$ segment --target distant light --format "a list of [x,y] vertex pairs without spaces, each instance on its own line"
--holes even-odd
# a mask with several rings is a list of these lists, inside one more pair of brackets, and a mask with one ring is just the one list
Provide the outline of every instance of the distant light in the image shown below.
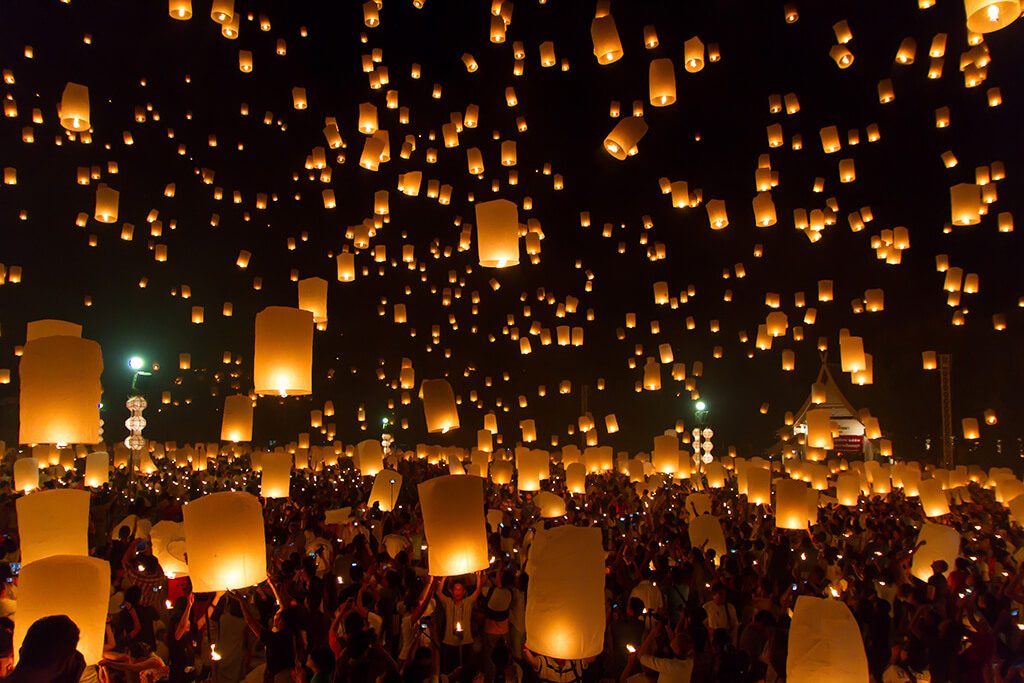
[[706,403],[703,401],[697,401],[695,406],[698,411],[702,411],[706,410]]
[[133,370],[141,370],[143,367],[145,362],[143,358],[139,356],[132,356],[128,362],[128,366]]

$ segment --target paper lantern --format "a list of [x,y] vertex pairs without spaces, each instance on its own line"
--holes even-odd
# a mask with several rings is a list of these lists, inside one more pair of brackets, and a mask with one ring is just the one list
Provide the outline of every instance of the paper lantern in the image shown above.
[[[727,552],[725,537],[719,519],[713,515],[702,512],[690,521],[688,531],[691,547],[696,548],[703,546],[705,550],[715,550],[716,564],[720,563]],[[689,505],[694,495],[687,497],[687,504]]]
[[253,421],[253,402],[248,395],[237,394],[225,397],[220,440],[235,443],[252,441]]
[[267,575],[263,512],[259,500],[249,493],[228,491],[205,495],[185,505],[183,509],[184,528],[187,547],[188,567],[194,591],[198,593],[238,589],[255,585],[265,580]]
[[747,480],[747,498],[750,503],[761,505],[771,503],[771,471],[767,468],[755,466],[749,466],[745,468]]
[[19,368],[20,386],[20,443],[70,443],[93,444],[100,442],[100,425],[99,408],[102,390],[100,379],[103,367],[100,345],[92,340],[66,336],[55,336],[35,339],[25,344]]
[[673,61],[668,58],[659,58],[651,61],[649,68],[649,96],[652,106],[660,107],[674,104],[676,100],[676,82]]
[[635,155],[638,151],[637,145],[640,139],[646,134],[648,127],[642,117],[631,117],[620,120],[604,140],[604,147],[613,157],[619,160],[624,160],[629,156]]
[[655,471],[668,474],[673,474],[679,469],[680,455],[678,444],[678,439],[674,433],[670,435],[661,435],[654,438],[654,446],[651,455],[653,464]]
[[264,309],[256,315],[255,332],[254,375],[255,393],[259,395],[275,394],[281,397],[312,394],[312,367],[313,313],[297,308],[272,306]]
[[384,469],[379,471],[376,475],[367,503],[368,508],[378,503],[381,512],[389,512],[393,510],[401,490],[403,479],[402,475],[393,470]]
[[776,527],[782,529],[803,530],[807,528],[808,516],[807,512],[808,488],[803,482],[790,479],[782,479],[776,483],[776,502],[775,506],[776,518]]
[[477,246],[480,266],[491,268],[502,268],[519,264],[519,229],[518,208],[515,203],[506,199],[498,199],[476,204],[477,238]]
[[29,492],[39,487],[39,477],[40,463],[36,458],[30,457],[17,459],[13,466],[14,486],[15,490],[25,492]]
[[829,409],[825,408],[808,410],[805,415],[807,430],[807,446],[813,448],[820,448],[830,450],[833,448],[833,442],[831,430],[830,413]]
[[438,577],[459,576],[488,568],[489,562],[484,514],[484,494],[483,479],[473,476],[453,476],[449,475],[430,479],[419,484],[418,489],[424,527],[428,549],[429,575]]
[[173,578],[177,576],[184,576],[188,574],[188,566],[184,559],[185,545],[184,525],[178,522],[164,520],[152,526],[149,533],[153,554],[157,559],[166,576]]
[[869,680],[868,664],[860,629],[856,620],[844,602],[799,595],[796,602],[788,637],[788,654],[786,662],[786,680],[790,683],[817,683],[824,680],[833,683],[862,683]]
[[298,308],[312,313],[314,323],[323,323],[328,321],[327,304],[327,280],[317,277],[303,279],[298,281]]
[[963,437],[968,440],[976,440],[980,438],[980,430],[977,418],[962,418],[962,425]]
[[68,82],[62,93],[61,101],[58,107],[58,115],[62,127],[69,131],[76,132],[87,131],[90,127],[90,115],[89,92],[87,87],[73,82]]
[[490,467],[490,474],[492,482],[497,485],[507,485],[511,483],[513,471],[513,467],[511,462],[503,461],[493,461]]
[[92,557],[72,555],[58,555],[24,565],[19,577],[17,618],[14,625],[13,646],[16,661],[27,631],[34,622],[46,616],[65,615],[75,623],[79,630],[77,649],[84,657],[86,666],[97,664],[103,656],[107,613],[110,600],[110,567],[109,562]]
[[191,19],[192,15],[192,9],[191,0],[169,0],[169,5],[168,10],[171,18],[182,21]]
[[26,565],[50,556],[64,555],[87,556],[89,552],[88,537],[90,493],[84,490],[70,489],[58,489],[39,492],[18,498],[16,504],[22,563]]
[[849,335],[840,336],[840,345],[841,367],[843,372],[858,372],[863,371],[866,367],[866,362],[863,342],[862,338]]
[[586,468],[581,462],[574,462],[565,467],[566,479],[566,487],[570,494],[586,494]]
[[951,220],[954,225],[963,226],[975,225],[980,223],[982,206],[981,197],[981,187],[972,183],[961,183],[950,187],[951,211]]
[[362,476],[375,476],[383,470],[383,449],[380,441],[376,439],[367,439],[358,443],[356,449],[358,467]]
[[84,485],[88,487],[95,488],[101,487],[109,482],[109,454],[105,452],[95,452],[87,455],[86,459],[84,477]]
[[860,478],[856,472],[843,472],[838,475],[836,483],[836,495],[840,505],[851,507],[855,507],[858,505],[860,492]]
[[602,652],[605,627],[604,593],[605,577],[605,558],[600,529],[562,526],[538,532],[531,547],[526,568],[530,581],[527,594],[525,619],[527,634],[526,647],[533,652],[550,657],[574,660],[596,656]]
[[712,488],[721,488],[725,486],[726,473],[724,467],[718,462],[711,462],[704,466],[703,470],[709,487]]
[[266,453],[262,459],[261,494],[264,498],[288,498],[290,494],[290,484],[292,464],[292,454],[283,452]]
[[918,485],[918,493],[920,501],[926,517],[937,517],[948,514],[950,511],[945,492],[939,479],[933,479],[922,480]]
[[541,517],[547,519],[562,517],[566,514],[566,507],[564,499],[553,493],[546,491],[539,491],[534,498],[534,502],[540,512]]
[[420,396],[422,400],[428,433],[445,433],[460,426],[459,417],[452,387],[445,379],[424,379],[420,386]]
[[701,71],[704,65],[705,46],[699,37],[695,36],[684,42],[684,66],[687,72],[694,73]]
[[1021,8],[1019,0],[965,0],[966,23],[969,31],[982,34],[993,32],[1004,28],[1014,22],[1021,14]]
[[623,55],[623,51],[614,19],[609,13],[603,16],[595,17],[592,21],[590,30],[593,44],[593,52],[599,64],[606,65],[619,60]]
[[955,561],[959,554],[961,538],[959,533],[955,529],[943,525],[926,522],[922,527],[918,535],[917,543],[926,542],[914,552],[912,561],[911,572],[914,576],[922,581],[927,581],[933,574],[931,566],[935,561],[944,560],[950,568],[955,567]]

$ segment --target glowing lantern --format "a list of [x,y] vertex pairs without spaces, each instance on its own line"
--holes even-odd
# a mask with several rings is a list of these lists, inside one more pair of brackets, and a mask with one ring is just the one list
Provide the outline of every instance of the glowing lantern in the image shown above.
[[660,58],[651,61],[649,68],[649,96],[652,106],[660,107],[672,105],[676,100],[676,87],[674,67],[672,60],[668,58]]
[[566,514],[566,508],[565,501],[559,496],[553,493],[546,491],[540,491],[535,495],[534,502],[540,512],[541,517],[547,519],[562,517]]
[[116,222],[118,215],[119,192],[111,188],[104,183],[100,183],[97,187],[95,195],[95,201],[94,218],[101,223],[112,223]]
[[585,484],[586,474],[586,468],[581,462],[574,462],[567,465],[565,469],[566,475],[566,486],[568,491],[573,494],[585,494],[586,490]]
[[500,268],[519,265],[519,227],[518,206],[505,198],[476,204],[477,244],[480,266],[485,267]]
[[745,470],[747,481],[747,498],[750,503],[761,505],[766,505],[771,503],[771,472],[768,468],[753,466],[748,466]]
[[109,454],[105,452],[95,452],[87,455],[85,464],[84,483],[86,487],[97,488],[103,486],[108,482],[109,476]]
[[673,474],[679,469],[680,459],[680,453],[678,445],[678,439],[674,433],[670,435],[662,435],[654,437],[654,447],[652,451],[652,463],[656,472],[668,474]]
[[376,504],[381,512],[389,512],[393,510],[402,487],[403,479],[402,475],[393,470],[384,469],[377,472],[367,503],[367,507],[371,508]]
[[1021,8],[1019,0],[965,0],[966,23],[969,31],[982,34],[993,32],[1002,29],[1014,22],[1021,14]]
[[830,411],[826,408],[816,409],[808,410],[805,417],[807,428],[807,445],[812,448],[832,449],[833,447],[830,418]]
[[298,281],[298,309],[312,312],[314,323],[323,323],[328,321],[327,306],[327,280],[317,277],[303,279]]
[[961,183],[951,187],[950,191],[952,223],[959,226],[968,226],[980,223],[982,206],[981,199],[981,187],[972,183]]
[[61,489],[40,492],[18,498],[16,504],[21,553],[21,562],[25,565],[47,557],[62,555],[87,556],[89,552],[88,537],[90,493],[82,490]]
[[614,19],[609,13],[603,16],[595,17],[592,21],[590,30],[593,43],[593,52],[599,64],[604,65],[610,64],[620,59],[623,55],[623,50]]
[[169,14],[171,18],[184,21],[185,20],[189,20],[192,16],[192,9],[191,0],[169,0]]
[[14,463],[13,471],[14,479],[14,487],[16,491],[29,492],[39,487],[39,478],[40,462],[34,457],[19,458]]
[[933,478],[921,481],[918,487],[919,498],[926,517],[938,517],[949,513],[950,511],[947,499],[941,483],[938,479]]
[[231,24],[235,15],[234,8],[234,0],[213,0],[211,11],[211,19],[215,22],[222,25]]
[[375,476],[383,470],[383,449],[380,442],[376,439],[367,439],[358,443],[356,450],[358,467],[362,476]]
[[458,429],[460,425],[459,418],[452,387],[445,379],[424,379],[420,386],[420,397],[423,403],[424,411],[427,427],[429,433],[446,433],[452,429]]
[[602,546],[601,531],[595,527],[562,526],[538,532],[531,547],[526,569],[530,577],[525,617],[527,633],[526,647],[533,652],[550,657],[573,660],[596,656],[602,652],[605,627],[604,592],[605,578],[605,553]]
[[809,490],[805,483],[791,479],[778,480],[776,487],[776,503],[775,507],[776,515],[776,527],[782,529],[803,530],[807,528],[808,516],[808,508],[807,503]]
[[166,576],[170,578],[188,575],[188,564],[184,561],[185,541],[184,531],[182,523],[165,520],[157,523],[150,530],[150,539],[153,554],[158,560]]
[[84,657],[86,666],[97,664],[103,656],[107,614],[110,598],[110,567],[109,562],[92,557],[72,555],[58,555],[24,565],[19,578],[17,618],[14,625],[13,646],[16,660],[29,627],[40,618],[65,614],[79,629],[77,649]]
[[858,623],[844,601],[816,598],[802,595],[797,598],[788,637],[788,654],[786,662],[786,680],[791,683],[814,683],[821,681],[840,683],[862,682],[869,679],[867,659]]
[[102,356],[99,344],[92,340],[68,336],[53,336],[35,339],[24,344],[19,368],[20,386],[20,443],[70,443],[93,444],[100,442],[100,428],[99,407],[102,390],[100,378],[103,368]]
[[253,403],[249,396],[240,394],[225,397],[220,440],[235,443],[252,441],[253,419]]
[[638,151],[637,144],[647,132],[648,126],[642,117],[630,117],[620,120],[604,140],[604,147],[613,157],[619,160],[624,160],[629,156],[635,155]]
[[704,66],[704,60],[705,48],[703,43],[699,37],[695,36],[684,42],[684,66],[687,72],[694,73],[701,71]]
[[842,371],[854,373],[862,371],[866,369],[866,361],[862,338],[849,335],[845,335],[840,338],[840,354]]
[[265,498],[288,498],[290,494],[290,484],[292,464],[292,455],[284,452],[265,453],[262,463],[261,495]]
[[63,91],[61,100],[58,110],[58,116],[62,127],[73,132],[87,131],[90,127],[90,115],[89,92],[87,87],[73,82],[68,82]]
[[959,533],[955,529],[943,525],[926,522],[922,527],[917,538],[917,544],[926,541],[914,553],[912,561],[911,573],[920,580],[926,582],[933,574],[931,566],[935,561],[945,560],[950,568],[955,567],[955,561],[959,554],[961,538]]
[[267,576],[263,512],[259,500],[249,493],[228,491],[205,495],[185,505],[183,509],[184,528],[187,545],[188,570],[195,592],[225,591],[253,586],[265,580]]
[[968,440],[975,440],[980,438],[979,422],[978,422],[977,418],[962,418],[962,429],[964,438]]
[[503,461],[494,461],[491,465],[490,470],[490,474],[492,482],[497,485],[507,485],[511,483],[513,471],[513,467],[511,462]]
[[275,394],[282,396],[308,395],[312,392],[312,366],[313,312],[296,308],[272,306],[266,308],[256,315],[255,332],[254,377],[255,392],[259,395]]
[[850,507],[855,507],[858,503],[860,491],[860,478],[857,473],[848,471],[840,473],[837,478],[836,485],[836,494],[839,504]]
[[430,479],[419,484],[418,489],[428,550],[429,575],[438,577],[459,576],[489,567],[489,561],[484,514],[484,494],[483,479],[473,476],[453,476],[449,475]]

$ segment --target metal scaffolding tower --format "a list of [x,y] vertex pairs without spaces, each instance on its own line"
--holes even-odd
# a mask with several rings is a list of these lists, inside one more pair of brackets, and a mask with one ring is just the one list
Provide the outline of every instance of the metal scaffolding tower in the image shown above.
[[942,432],[942,468],[952,469],[954,465],[951,386],[951,372],[952,358],[950,353],[939,354]]

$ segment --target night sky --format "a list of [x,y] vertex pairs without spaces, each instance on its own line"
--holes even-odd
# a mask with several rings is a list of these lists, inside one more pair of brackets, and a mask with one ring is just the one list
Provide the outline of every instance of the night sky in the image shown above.
[[[983,84],[967,88],[959,65],[969,47],[962,2],[944,0],[923,11],[913,0],[798,4],[799,21],[787,24],[782,2],[612,2],[624,57],[605,67],[596,62],[590,35],[593,1],[517,1],[502,45],[489,42],[490,2],[386,0],[376,28],[365,27],[361,2],[235,2],[243,17],[237,40],[223,38],[206,0],[194,0],[191,21],[172,20],[164,2],[4,0],[0,30],[5,116],[0,119],[0,166],[16,168],[17,185],[0,185],[0,259],[9,276],[0,289],[0,369],[11,369],[11,383],[0,386],[0,439],[17,441],[17,357],[27,322],[48,317],[78,322],[103,348],[106,435],[121,440],[132,353],[161,367],[141,384],[149,401],[147,437],[181,442],[217,440],[223,396],[251,390],[254,315],[268,305],[298,305],[291,271],[329,281],[329,325],[315,335],[312,397],[259,399],[254,441],[290,441],[308,428],[308,412],[333,399],[339,440],[348,443],[379,435],[381,417],[410,422],[396,440],[473,446],[485,412],[496,409],[505,446],[517,442],[521,419],[537,420],[539,448],[581,442],[566,432],[579,416],[584,386],[602,446],[649,451],[653,435],[694,419],[692,394],[662,366],[662,390],[634,392],[646,358],[670,342],[677,362],[704,364],[696,385],[722,452],[729,444],[748,457],[771,445],[787,411],[800,408],[820,367],[817,339],[824,337],[837,364],[839,329],[861,336],[874,361],[874,384],[859,388],[833,369],[850,402],[878,417],[899,458],[932,460],[940,426],[938,372],[922,370],[923,350],[953,353],[953,421],[958,437],[960,420],[993,408],[998,416],[963,462],[1019,464],[1024,382],[1021,170],[1024,84],[1019,23],[984,37],[990,60]],[[475,223],[473,201],[506,198],[519,204],[520,221],[538,220],[544,237],[537,265],[521,249],[520,266],[495,271],[477,265],[476,246],[459,251],[462,223]],[[417,379],[447,377],[460,398],[461,430],[427,437],[421,402],[400,406],[400,391],[390,389],[403,357],[413,360]],[[975,181],[975,168],[1002,161],[1007,174],[980,225],[949,230],[951,185]],[[337,282],[334,256],[352,242],[345,230],[372,217],[374,191],[389,190],[390,219],[370,242],[387,248],[388,264],[358,251],[356,282]],[[649,127],[636,155],[619,162],[603,149],[612,101],[629,117],[637,100]],[[374,173],[359,167],[358,107],[373,102],[390,137],[391,160]],[[55,115],[62,90],[70,80],[90,90],[92,143],[70,140]],[[756,228],[751,207],[758,156],[767,152],[780,181],[772,192],[779,222]],[[533,354],[522,356],[510,328],[525,335],[532,322],[585,328],[583,347],[543,346],[532,336]],[[664,56],[674,61],[678,100],[659,109],[648,101],[648,63]],[[753,347],[768,292],[779,294],[790,330],[766,352]],[[330,115],[336,118],[347,148],[327,151],[330,183],[303,167]],[[937,255],[979,277],[980,290],[949,307]],[[793,209],[822,209],[832,197],[840,210],[815,244],[794,226]],[[909,229],[910,245],[898,266],[877,259],[871,239],[898,225]],[[683,69],[683,43],[696,34],[722,56],[695,74]],[[472,103],[479,106],[479,126],[461,130],[458,148],[445,149],[440,127]],[[99,181],[120,191],[118,222],[104,225],[91,218]],[[855,64],[841,71],[829,56],[835,21],[849,23]],[[658,187],[661,177],[701,190],[704,204],[678,210]],[[374,91],[360,59],[379,48],[390,83]],[[851,303],[873,287],[885,289],[885,311],[855,314]],[[929,47],[936,33],[948,34],[941,78],[929,80]],[[695,289],[677,308],[655,305],[652,286],[666,280],[673,296]],[[731,224],[713,232],[704,203],[724,199]],[[519,184],[499,162],[504,139],[517,142]],[[769,95],[796,93],[800,112],[770,114]],[[538,45],[549,39],[568,67],[541,68]],[[423,171],[419,197],[399,193],[398,174]],[[837,125],[844,147],[825,155],[818,130]],[[486,165],[481,178],[467,173],[466,149],[479,146]],[[429,179],[453,186],[450,205],[426,196]],[[918,41],[913,65],[893,61],[908,36]],[[847,216],[868,206],[875,220],[853,233]],[[407,126],[384,103],[389,89],[410,112]],[[839,183],[839,159],[855,160],[856,181]],[[817,302],[817,281],[834,280],[835,301]],[[818,312],[815,325],[803,325],[797,292]],[[785,145],[769,150],[766,126],[782,125]],[[513,75],[515,41],[525,48],[524,75]],[[892,79],[895,101],[879,103],[880,80]],[[996,216],[1011,212],[1018,230],[1000,233]],[[308,109],[292,108],[293,87],[306,88]],[[577,313],[555,317],[566,296],[579,299]],[[97,167],[100,178],[78,185],[78,167]],[[643,26],[655,26],[660,46],[645,49]],[[407,304],[409,323],[392,323],[393,304]],[[239,49],[253,52],[253,72],[239,71]],[[949,107],[951,126],[936,129],[935,109]],[[415,246],[416,270],[400,261],[405,244]],[[147,215],[156,210],[164,232],[151,237]],[[651,262],[647,247],[662,242],[668,258]],[[784,349],[795,351],[796,371],[781,370]],[[325,210],[320,191],[335,191],[338,207]],[[407,135],[417,140],[410,159],[398,155]],[[620,432],[605,434],[604,416],[616,414]],[[253,253],[247,270],[234,265],[240,249]],[[192,306],[204,306],[204,324],[190,323]],[[960,162],[947,170],[939,156],[949,149]],[[1003,104],[989,107],[989,88],[1000,88]],[[154,245],[167,245],[167,263],[154,261]],[[191,353],[191,371],[178,370],[178,354]],[[212,186],[201,182],[199,168],[216,171]],[[120,239],[124,222],[136,226],[131,242]],[[471,53],[480,69],[467,73],[463,54]],[[1007,329],[994,330],[993,314],[1005,314]],[[21,283],[10,283],[11,266],[22,267]],[[868,125],[877,124],[881,139],[868,142]],[[631,311],[638,325],[618,335]],[[277,199],[258,210],[258,192]],[[572,393],[558,394],[561,380],[572,381]],[[462,292],[445,306],[443,289]],[[519,104],[504,101],[511,85]],[[367,429],[355,418],[364,405]]]

